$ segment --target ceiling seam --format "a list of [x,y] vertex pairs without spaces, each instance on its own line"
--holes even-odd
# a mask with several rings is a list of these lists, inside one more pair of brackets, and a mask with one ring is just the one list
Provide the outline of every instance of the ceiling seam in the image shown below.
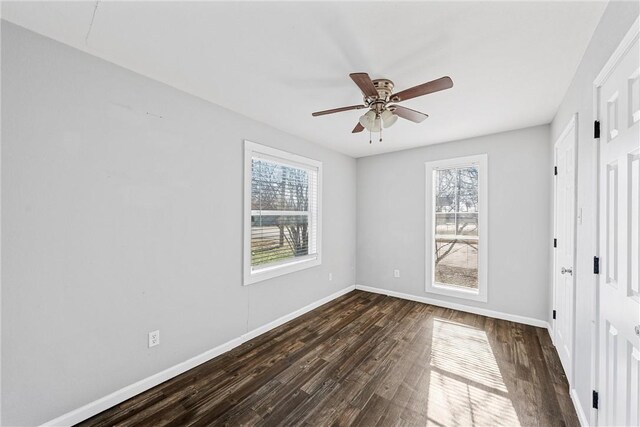
[[95,3],[94,8],[88,30],[85,36],[85,45],[89,46],[88,45],[88,41],[94,22],[96,14],[100,0],[96,0]]

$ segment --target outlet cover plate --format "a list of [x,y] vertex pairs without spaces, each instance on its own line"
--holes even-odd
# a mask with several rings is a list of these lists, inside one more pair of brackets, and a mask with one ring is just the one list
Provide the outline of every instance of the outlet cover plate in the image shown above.
[[148,347],[150,348],[156,346],[160,344],[160,334],[159,329],[155,331],[149,332],[148,337]]

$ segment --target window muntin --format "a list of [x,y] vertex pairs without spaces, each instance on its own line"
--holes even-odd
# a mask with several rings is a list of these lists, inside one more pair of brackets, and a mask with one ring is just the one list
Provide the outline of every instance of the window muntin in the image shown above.
[[245,154],[245,178],[248,184],[245,188],[245,213],[245,284],[251,283],[320,264],[320,187],[321,163],[310,159],[246,141]]
[[433,293],[487,302],[487,175],[487,154],[477,155],[429,162],[425,163],[426,173],[426,291]]

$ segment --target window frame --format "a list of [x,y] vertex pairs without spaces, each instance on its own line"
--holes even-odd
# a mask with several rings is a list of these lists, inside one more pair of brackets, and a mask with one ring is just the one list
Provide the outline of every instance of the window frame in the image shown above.
[[[488,299],[488,208],[488,154],[482,154],[425,162],[425,292],[487,303]],[[435,252],[433,245],[435,230],[435,183],[433,177],[434,170],[468,166],[477,165],[478,171],[478,290],[470,290],[450,285],[435,283]]]
[[[268,146],[244,140],[244,204],[243,208],[244,222],[243,245],[243,285],[245,286],[280,276],[320,265],[322,253],[322,162]],[[316,254],[298,258],[271,265],[257,271],[252,271],[251,260],[251,214],[252,160],[255,156],[294,167],[317,170],[317,199]]]

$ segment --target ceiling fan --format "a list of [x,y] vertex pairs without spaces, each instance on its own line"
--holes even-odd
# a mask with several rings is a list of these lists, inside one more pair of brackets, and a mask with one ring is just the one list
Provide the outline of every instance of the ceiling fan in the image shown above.
[[363,93],[365,102],[361,105],[354,105],[311,113],[313,117],[351,110],[370,109],[359,120],[352,133],[357,133],[366,129],[372,132],[381,132],[383,127],[387,128],[393,125],[399,117],[418,123],[424,121],[429,115],[398,105],[392,104],[450,88],[453,86],[453,81],[447,76],[395,93],[393,93],[394,83],[388,79],[378,79],[372,80],[367,73],[353,73],[349,75]]

